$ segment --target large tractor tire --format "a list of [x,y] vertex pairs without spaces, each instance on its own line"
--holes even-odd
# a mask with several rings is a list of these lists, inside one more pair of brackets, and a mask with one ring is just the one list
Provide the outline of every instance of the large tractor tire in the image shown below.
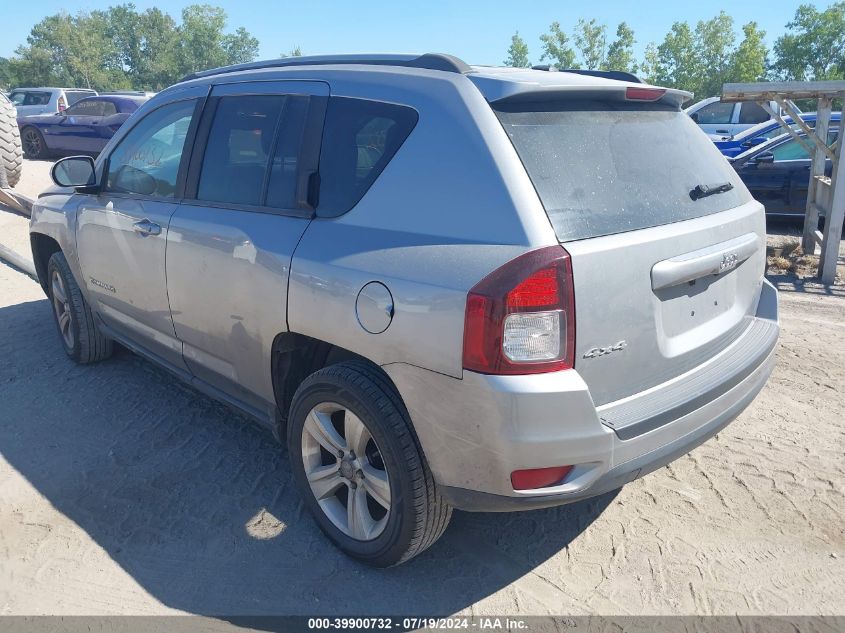
[[21,140],[16,118],[15,108],[4,95],[0,94],[0,186],[13,187],[17,185],[21,176],[23,164],[23,158]]

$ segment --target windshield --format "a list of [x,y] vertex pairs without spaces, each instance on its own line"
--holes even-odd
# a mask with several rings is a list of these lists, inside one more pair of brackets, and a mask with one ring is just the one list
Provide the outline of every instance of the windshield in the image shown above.
[[[514,145],[539,195],[559,240],[564,241],[582,239],[651,227],[717,213],[746,203],[752,198],[736,173],[711,141],[686,114],[668,106],[622,102],[571,101],[552,105],[548,103],[520,104],[514,108],[497,110],[497,114]],[[729,183],[734,186],[718,194],[695,199],[689,194],[699,185],[707,187]]]

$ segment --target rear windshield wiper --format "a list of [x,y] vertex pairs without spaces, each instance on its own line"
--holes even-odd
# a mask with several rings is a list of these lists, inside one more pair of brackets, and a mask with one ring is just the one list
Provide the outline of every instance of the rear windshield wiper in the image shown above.
[[715,185],[707,185],[699,184],[688,193],[693,201],[713,195],[727,192],[733,189],[734,185],[730,181]]

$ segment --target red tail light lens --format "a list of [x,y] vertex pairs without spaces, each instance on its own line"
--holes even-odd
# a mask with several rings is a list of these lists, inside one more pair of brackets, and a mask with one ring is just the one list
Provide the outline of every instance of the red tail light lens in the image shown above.
[[627,87],[626,90],[626,100],[653,101],[657,101],[665,95],[666,89],[653,88]]
[[573,367],[575,324],[571,261],[567,252],[561,246],[551,246],[527,253],[509,262],[480,281],[468,294],[465,318],[463,365],[465,369],[488,374],[529,374],[551,372]]
[[567,476],[572,471],[573,465],[544,468],[520,470],[512,472],[511,476],[511,480],[514,490],[528,490],[553,486],[562,483]]

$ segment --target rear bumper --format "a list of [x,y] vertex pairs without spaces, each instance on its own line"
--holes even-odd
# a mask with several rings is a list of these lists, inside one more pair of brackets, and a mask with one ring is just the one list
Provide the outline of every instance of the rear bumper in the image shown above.
[[[473,511],[514,511],[565,504],[608,492],[663,466],[703,443],[731,422],[759,393],[773,369],[778,332],[776,290],[765,281],[757,313],[745,334],[703,367],[622,403],[596,409],[586,385],[574,370],[534,376],[487,376],[465,371],[463,381],[404,365],[386,365],[408,408],[427,459],[444,497],[456,508]],[[516,469],[558,466],[577,464],[563,484],[539,490],[514,491],[510,483],[510,473]],[[724,370],[724,381],[713,381],[714,373]],[[612,429],[608,422],[622,422],[622,432]]]

